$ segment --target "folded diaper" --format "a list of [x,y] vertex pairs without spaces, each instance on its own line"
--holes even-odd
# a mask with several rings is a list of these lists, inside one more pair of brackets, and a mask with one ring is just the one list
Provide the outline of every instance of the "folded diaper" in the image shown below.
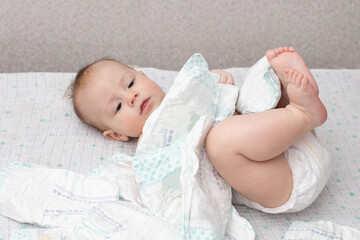
[[250,68],[244,80],[244,82],[240,89],[240,93],[239,98],[236,104],[236,110],[243,114],[261,112],[274,108],[275,108],[281,96],[281,85],[278,77],[270,65],[265,55]]
[[293,178],[293,189],[289,200],[281,206],[274,208],[266,208],[255,202],[248,200],[239,193],[233,190],[233,202],[237,204],[244,204],[250,207],[269,213],[274,213],[297,212],[302,210],[310,205],[318,196],[325,186],[332,172],[332,164],[330,155],[313,134],[309,132],[303,136],[293,145],[288,149],[284,153],[292,172]]

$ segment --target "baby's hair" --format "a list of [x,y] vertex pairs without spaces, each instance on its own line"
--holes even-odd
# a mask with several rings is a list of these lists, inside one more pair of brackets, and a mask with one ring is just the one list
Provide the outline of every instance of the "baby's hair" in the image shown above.
[[[71,84],[69,85],[64,95],[66,97],[67,97],[72,100],[73,108],[76,114],[81,121],[87,124],[89,124],[85,119],[84,117],[79,110],[76,104],[75,105],[74,97],[79,91],[83,90],[86,86],[88,82],[88,78],[90,74],[94,71],[93,66],[94,65],[99,62],[104,61],[113,61],[119,63],[118,61],[110,58],[102,58],[92,63],[87,65],[79,70]],[[93,127],[97,128],[96,126]]]

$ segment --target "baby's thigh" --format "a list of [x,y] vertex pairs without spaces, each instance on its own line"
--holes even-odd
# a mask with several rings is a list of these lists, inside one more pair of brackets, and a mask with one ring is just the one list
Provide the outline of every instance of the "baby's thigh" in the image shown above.
[[215,126],[209,133],[206,140],[206,149],[209,159],[217,171],[234,189],[250,200],[254,201],[265,207],[276,207],[281,205],[287,201],[291,194],[292,188],[292,175],[288,163],[283,154],[266,161],[254,161],[247,158],[236,151],[236,149],[232,149],[233,144],[227,142],[232,140],[223,136],[221,132]]

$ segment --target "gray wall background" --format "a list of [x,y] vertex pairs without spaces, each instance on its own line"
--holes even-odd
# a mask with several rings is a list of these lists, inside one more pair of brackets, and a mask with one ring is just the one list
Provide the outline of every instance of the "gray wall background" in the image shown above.
[[360,0],[243,0],[233,1],[221,0],[217,1],[195,0],[124,0],[120,1],[112,0],[64,0],[60,1],[38,0],[0,0],[0,72],[51,71],[76,72],[81,67],[103,57],[111,57],[128,64],[172,70],[179,70],[185,61],[195,52],[201,52],[207,60],[211,68],[246,67],[250,66],[265,53],[267,49],[279,46],[294,46],[305,59],[310,68],[360,68]]

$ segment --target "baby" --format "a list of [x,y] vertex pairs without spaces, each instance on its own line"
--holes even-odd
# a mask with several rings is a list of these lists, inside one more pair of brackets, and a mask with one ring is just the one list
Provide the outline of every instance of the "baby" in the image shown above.
[[[300,139],[304,139],[305,145],[309,142],[319,147],[313,129],[323,124],[327,117],[326,108],[319,98],[317,84],[301,56],[291,47],[282,47],[266,52],[268,61],[280,79],[282,87],[282,96],[278,104],[277,108],[263,112],[245,115],[235,115],[224,120],[214,126],[206,137],[206,150],[210,160],[220,175],[233,187],[235,200],[266,212],[272,213],[298,211],[304,208],[313,202],[324,186],[329,176],[316,180],[316,189],[308,189],[301,185],[302,178],[307,176],[308,167],[301,171],[295,169],[313,164],[306,154],[300,156],[296,153]],[[101,131],[105,137],[115,140],[126,141],[133,137],[141,138],[144,125],[147,119],[162,102],[165,96],[164,91],[141,71],[137,71],[128,66],[113,60],[101,60],[93,63],[78,72],[73,85],[73,102],[75,111],[81,120]],[[234,84],[233,76],[222,70],[211,71],[220,75],[219,84]],[[321,158],[326,154],[320,146],[321,153],[308,152],[312,156],[318,156],[318,165],[328,165],[330,160]]]

